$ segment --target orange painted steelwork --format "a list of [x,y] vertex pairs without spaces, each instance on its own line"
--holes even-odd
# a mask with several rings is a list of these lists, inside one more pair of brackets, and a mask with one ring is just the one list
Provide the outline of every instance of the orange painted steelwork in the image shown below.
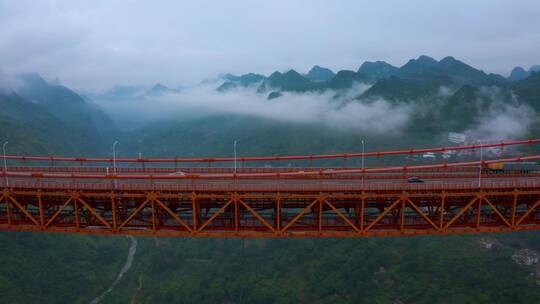
[[268,237],[311,236],[349,236],[436,234],[540,229],[540,181],[510,184],[490,183],[479,189],[470,183],[459,187],[435,188],[428,185],[402,185],[403,190],[393,187],[366,188],[363,192],[341,185],[341,189],[328,188],[324,191],[295,188],[266,191],[247,187],[242,191],[242,184],[235,189],[231,186],[227,192],[224,187],[205,190],[197,189],[183,191],[130,189],[125,184],[114,190],[93,190],[85,188],[83,184],[70,188],[67,183],[60,183],[55,187],[44,185],[34,188],[21,183],[3,189],[0,198],[0,229],[9,230],[47,231],[107,234],[134,234],[176,236],[246,236]]
[[[474,150],[484,148],[503,148],[509,146],[529,145],[540,143],[540,139],[528,139],[524,140],[517,140],[503,141],[495,143],[489,143],[442,147],[416,149],[381,151],[374,151],[362,153],[355,152],[349,153],[325,154],[299,155],[275,156],[251,156],[234,158],[232,157],[181,157],[139,158],[119,157],[115,159],[116,162],[137,163],[199,163],[230,162],[239,161],[243,162],[258,161],[271,161],[328,159],[344,158],[367,157],[377,157],[397,155],[408,155],[431,152],[439,152],[469,150]],[[10,160],[39,161],[78,162],[82,163],[87,162],[113,162],[113,158],[109,157],[80,157],[52,156],[35,156],[7,155],[5,158]],[[1,154],[0,159],[5,157]]]
[[[238,168],[169,168],[165,167],[149,168],[115,167],[116,174],[109,174],[109,168],[95,166],[65,167],[43,166],[6,166],[0,173],[0,230],[48,231],[105,234],[134,234],[176,236],[228,236],[293,237],[440,234],[540,229],[540,180],[538,170],[493,175],[485,167],[490,163],[504,161],[540,160],[540,154],[503,159],[374,168]],[[8,156],[9,159],[41,161],[108,161],[108,158],[61,158]],[[392,155],[430,151],[445,151],[455,147],[403,151],[369,152],[363,155]],[[410,172],[429,180],[425,183],[403,183]],[[536,143],[540,140],[504,142],[490,146],[500,146]],[[317,155],[321,158],[361,156],[357,154]],[[269,157],[274,160],[311,158],[309,156]],[[175,162],[179,159],[164,158],[144,160]],[[266,160],[264,156],[238,159],[241,160]],[[118,162],[139,161],[135,159],[120,158]],[[210,161],[205,158],[193,158],[186,161]],[[217,158],[212,161],[230,161],[232,158]],[[474,145],[466,148],[480,148]]]

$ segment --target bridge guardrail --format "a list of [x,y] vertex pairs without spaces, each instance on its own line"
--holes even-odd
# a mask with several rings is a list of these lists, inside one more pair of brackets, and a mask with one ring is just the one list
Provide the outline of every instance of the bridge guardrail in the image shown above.
[[[283,183],[269,184],[248,184],[238,183],[216,184],[195,183],[133,182],[120,182],[115,185],[110,182],[80,182],[58,181],[30,181],[12,180],[9,184],[9,189],[31,189],[35,190],[42,189],[84,191],[88,190],[103,191],[168,191],[189,192],[193,191],[204,192],[230,191],[253,192],[324,192],[393,191],[432,191],[478,189],[509,189],[540,188],[540,180],[490,181],[484,181],[479,188],[478,182],[432,183],[378,183],[362,185],[358,183],[348,184],[287,184]],[[0,181],[0,188],[6,188],[5,181]]]
[[[118,157],[114,159],[111,157],[79,157],[49,156],[32,156],[10,155],[5,156],[6,159],[11,159],[35,161],[48,161],[71,162],[99,162],[112,163],[113,161],[119,163],[123,162],[140,163],[183,163],[187,162],[196,163],[227,162],[240,161],[240,162],[259,161],[306,160],[340,158],[371,157],[376,157],[396,155],[407,155],[432,152],[440,152],[497,147],[503,148],[507,146],[540,143],[540,139],[529,139],[525,140],[515,140],[503,141],[496,143],[489,143],[443,147],[416,149],[397,150],[387,151],[366,152],[360,153],[357,152],[349,153],[303,155],[273,156],[226,157],[172,157],[150,158],[140,158]],[[4,155],[0,155],[0,159],[4,159]]]

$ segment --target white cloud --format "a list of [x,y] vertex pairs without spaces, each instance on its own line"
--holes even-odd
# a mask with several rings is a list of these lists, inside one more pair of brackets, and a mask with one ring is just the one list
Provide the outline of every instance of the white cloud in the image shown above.
[[159,97],[119,102],[100,101],[99,105],[118,118],[137,117],[137,122],[177,117],[175,118],[198,115],[231,114],[248,115],[289,122],[302,123],[322,123],[333,128],[352,129],[378,134],[390,132],[398,133],[408,123],[412,108],[407,105],[394,105],[382,99],[368,102],[349,102],[351,98],[357,96],[370,87],[364,84],[357,84],[351,89],[340,95],[333,91],[328,91],[321,93],[292,93],[286,92],[279,98],[267,100],[267,94],[258,94],[254,88],[247,89],[243,88],[233,90],[223,93],[217,92],[213,86],[199,86],[187,89],[177,94],[170,94]]
[[467,131],[470,137],[480,140],[492,141],[497,140],[522,138],[529,135],[532,125],[538,118],[536,111],[528,105],[520,102],[515,95],[507,96],[499,87],[482,87],[479,91],[479,96],[488,98],[489,102],[486,110],[485,103],[480,98],[474,101],[478,109],[479,116],[475,127]]
[[507,104],[501,105],[496,106],[491,106],[489,110],[481,116],[478,122],[478,126],[474,129],[468,131],[472,137],[481,140],[486,140],[490,141],[508,139],[515,139],[522,138],[528,135],[530,128],[536,117],[536,113],[530,106],[526,105]]

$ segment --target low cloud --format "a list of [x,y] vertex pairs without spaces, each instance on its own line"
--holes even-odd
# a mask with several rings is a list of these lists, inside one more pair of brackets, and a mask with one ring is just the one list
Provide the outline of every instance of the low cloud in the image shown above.
[[198,115],[233,114],[255,116],[288,122],[311,124],[316,123],[322,123],[333,128],[350,129],[377,134],[392,132],[399,132],[408,123],[412,109],[409,105],[400,105],[392,104],[382,99],[371,100],[368,102],[350,101],[356,96],[368,89],[370,85],[362,84],[355,84],[353,88],[344,92],[327,91],[320,93],[292,93],[286,92],[280,97],[268,101],[267,94],[257,93],[255,89],[247,89],[243,88],[231,90],[223,93],[216,91],[214,86],[201,86],[185,89],[181,93],[169,94],[157,97],[119,102],[100,101],[99,105],[118,118],[137,117],[139,122],[144,121],[155,121],[160,119],[193,117]]
[[[145,124],[162,120],[180,120],[211,115],[219,115],[223,114],[253,116],[291,123],[310,124],[322,124],[332,128],[357,131],[365,134],[382,135],[397,135],[405,133],[417,117],[440,119],[448,96],[452,90],[443,87],[432,96],[427,96],[415,101],[404,102],[388,101],[382,98],[371,98],[367,101],[354,99],[368,89],[369,85],[358,83],[349,90],[338,92],[334,91],[298,93],[284,92],[281,97],[269,100],[266,94],[257,93],[255,88],[239,88],[225,92],[219,92],[215,89],[218,84],[198,86],[184,89],[179,93],[166,94],[161,96],[141,98],[123,101],[98,101],[98,105],[105,109],[110,115],[122,124],[135,128]],[[472,139],[488,141],[527,137],[533,124],[537,119],[537,113],[529,106],[520,102],[514,97],[505,96],[502,90],[495,88],[480,88],[477,99],[467,101],[475,104],[477,117],[465,133]],[[441,120],[441,127],[445,127],[445,121]]]
[[5,73],[0,67],[0,93],[9,93],[15,91],[16,89],[20,88],[23,83],[18,77]]
[[471,137],[481,140],[492,141],[497,140],[523,138],[527,136],[533,123],[536,118],[536,113],[530,106],[523,104],[498,104],[500,105],[490,107],[488,111],[480,116],[477,128],[468,131]]
[[487,108],[481,108],[482,101],[476,100],[479,115],[476,126],[467,131],[470,137],[478,140],[491,141],[495,140],[512,139],[527,137],[530,133],[531,127],[538,118],[536,111],[527,104],[521,103],[515,95],[505,96],[501,89],[496,87],[483,87],[480,91],[480,97],[487,97],[490,102]]

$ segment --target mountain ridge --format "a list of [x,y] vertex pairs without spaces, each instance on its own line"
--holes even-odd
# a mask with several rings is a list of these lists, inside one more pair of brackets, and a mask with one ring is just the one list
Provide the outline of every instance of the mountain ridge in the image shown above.
[[[370,84],[393,77],[398,77],[402,79],[423,80],[432,80],[436,79],[455,85],[492,86],[490,85],[503,86],[508,85],[508,80],[500,75],[492,73],[488,74],[451,56],[447,56],[438,61],[426,55],[422,55],[414,59],[411,59],[400,67],[396,67],[383,61],[365,61],[356,72],[345,70],[341,70],[335,73],[329,69],[316,65],[306,74],[302,75],[294,70],[290,70],[284,73],[275,72],[268,76],[260,75],[259,81],[263,82],[258,87],[258,93],[279,92],[299,92],[332,90],[344,90],[352,88],[353,83],[358,82]],[[224,84],[218,88],[219,92],[224,92],[231,88],[242,87],[248,87],[255,82],[242,84],[230,74],[226,75]],[[315,73],[321,73],[325,75],[314,76]]]
[[305,77],[314,81],[326,81],[332,79],[336,74],[330,69],[322,67],[318,65],[314,65],[309,71],[305,76]]
[[511,81],[517,81],[522,80],[530,76],[534,73],[540,71],[540,65],[533,65],[527,70],[520,66],[516,66],[511,72],[507,79]]

